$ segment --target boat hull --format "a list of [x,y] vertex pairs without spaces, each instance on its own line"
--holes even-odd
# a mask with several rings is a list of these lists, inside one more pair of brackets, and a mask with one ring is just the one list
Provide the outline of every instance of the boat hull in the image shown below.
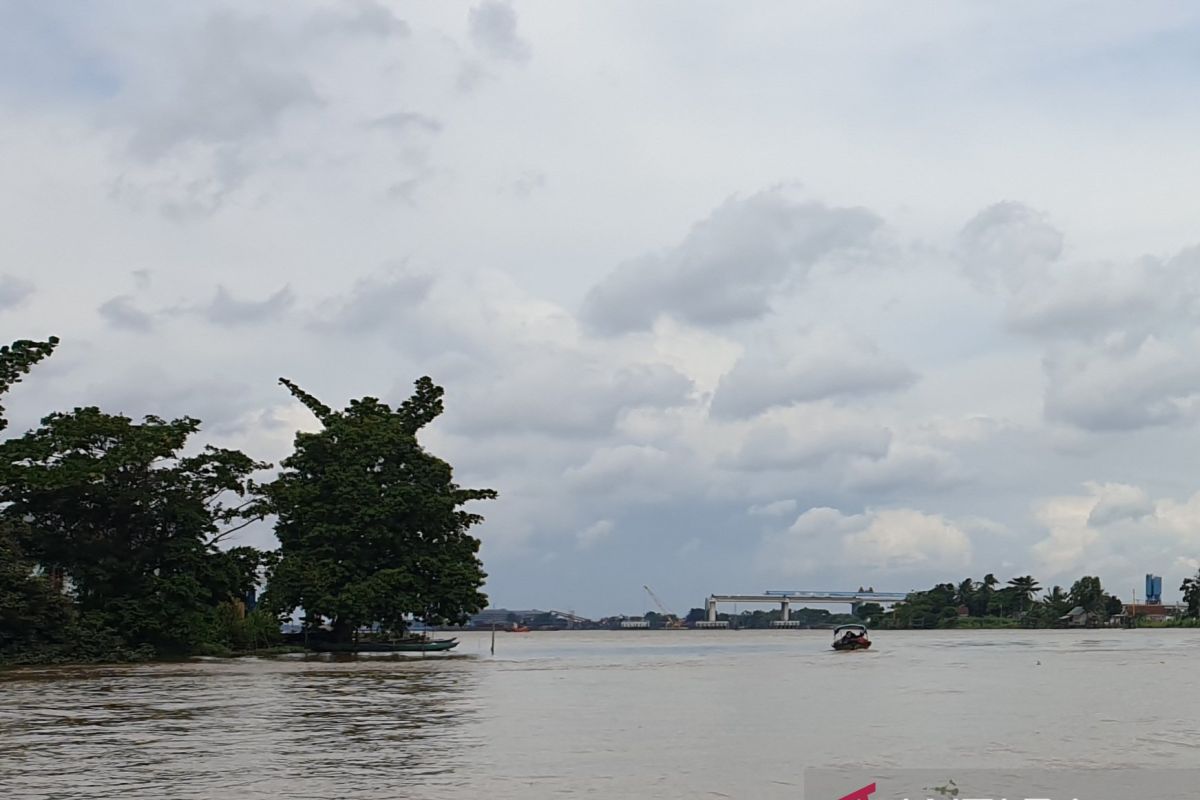
[[832,644],[833,649],[840,651],[857,650],[862,650],[869,649],[871,645],[871,641],[867,641],[863,642],[836,642]]
[[402,642],[396,643],[374,642],[344,643],[322,642],[312,642],[308,644],[309,649],[319,652],[340,653],[379,653],[402,652],[444,652],[452,649],[460,643],[454,638],[420,642]]

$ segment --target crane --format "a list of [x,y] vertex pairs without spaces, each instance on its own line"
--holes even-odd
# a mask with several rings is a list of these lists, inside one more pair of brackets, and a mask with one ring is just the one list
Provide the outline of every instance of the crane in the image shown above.
[[684,627],[684,623],[675,615],[667,610],[664,604],[648,585],[643,585],[644,589],[654,603],[665,618],[665,627],[670,628],[680,628]]

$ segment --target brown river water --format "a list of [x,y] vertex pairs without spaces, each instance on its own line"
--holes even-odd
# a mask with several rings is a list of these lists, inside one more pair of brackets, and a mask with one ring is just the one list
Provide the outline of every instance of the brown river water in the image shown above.
[[488,654],[489,634],[466,634],[454,655],[427,657],[235,659],[144,666],[31,669],[0,672],[0,798],[381,798],[800,798],[806,767],[1070,768],[1093,767],[1200,767],[1200,630],[876,632],[871,652],[833,653],[823,631],[648,631],[497,634],[495,656]]

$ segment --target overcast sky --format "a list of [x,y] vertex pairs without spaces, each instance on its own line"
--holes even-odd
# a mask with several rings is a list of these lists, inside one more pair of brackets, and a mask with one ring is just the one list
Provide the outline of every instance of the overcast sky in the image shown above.
[[[200,416],[207,440],[278,462],[296,430],[316,423],[275,381],[286,375],[332,405],[368,394],[399,402],[423,373],[447,388],[447,412],[423,439],[468,485],[498,489],[479,530],[493,604],[595,613],[645,611],[647,583],[676,611],[700,605],[707,594],[789,588],[906,590],[967,576],[1033,574],[1047,587],[1090,573],[1127,598],[1150,570],[1163,575],[1168,599],[1200,559],[1200,256],[1195,177],[1200,173],[1200,8],[1184,3],[536,2],[73,2],[0,0],[0,332],[5,340],[59,334],[62,348],[6,401],[17,434],[46,411],[96,403],[115,413]],[[243,540],[269,544],[267,528]]]

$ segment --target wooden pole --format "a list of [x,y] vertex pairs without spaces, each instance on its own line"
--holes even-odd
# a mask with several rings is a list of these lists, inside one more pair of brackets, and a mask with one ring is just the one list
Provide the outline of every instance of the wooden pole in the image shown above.
[[494,655],[495,651],[495,641],[496,627],[495,623],[492,624],[491,639],[491,654]]

